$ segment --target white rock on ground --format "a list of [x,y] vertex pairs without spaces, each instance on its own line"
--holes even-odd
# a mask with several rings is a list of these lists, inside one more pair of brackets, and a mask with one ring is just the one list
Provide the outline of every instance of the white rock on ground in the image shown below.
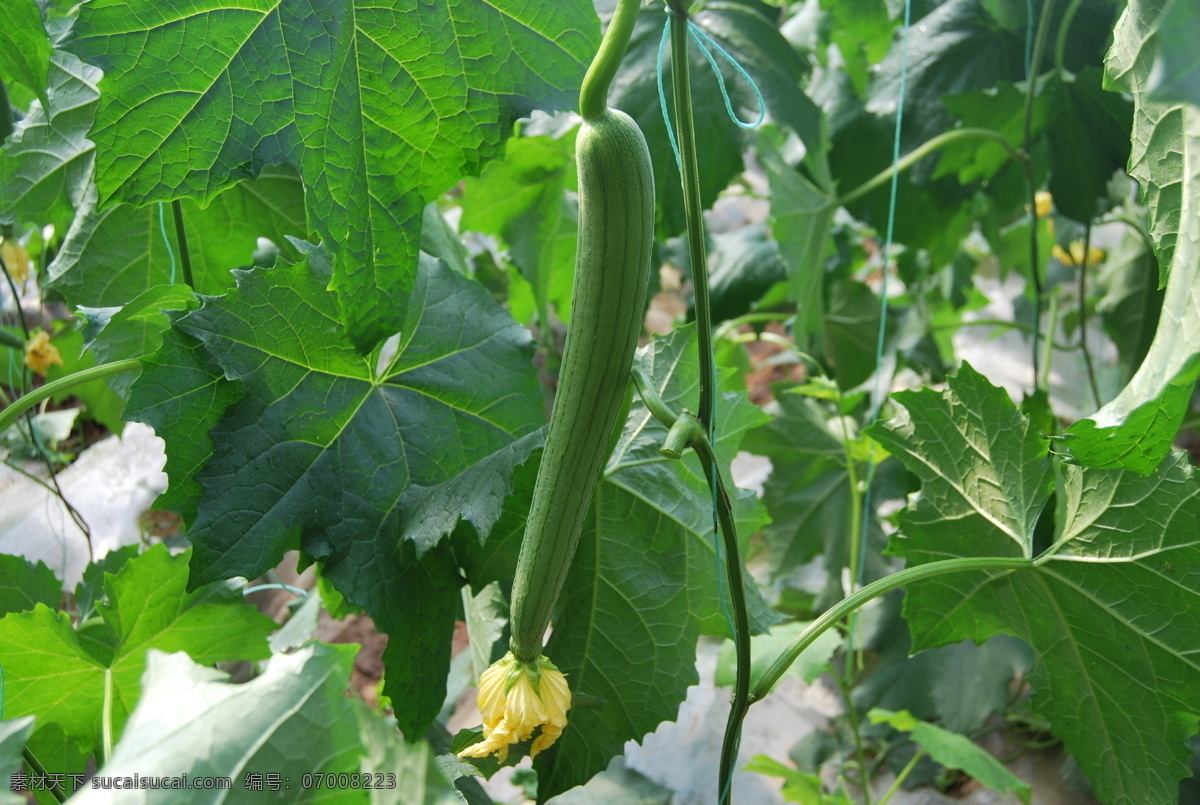
[[74,589],[89,561],[119,547],[141,541],[139,519],[168,484],[162,468],[166,460],[162,442],[147,425],[129,423],[122,437],[109,437],[84,450],[73,464],[58,473],[58,482],[67,500],[81,515],[91,530],[91,545],[59,499],[50,490],[6,467],[0,467],[0,553],[21,555],[33,561],[43,560],[64,583],[65,589]]

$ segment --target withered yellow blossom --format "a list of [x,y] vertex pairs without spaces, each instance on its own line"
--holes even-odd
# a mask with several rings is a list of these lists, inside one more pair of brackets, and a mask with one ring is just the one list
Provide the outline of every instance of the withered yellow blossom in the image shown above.
[[1035,193],[1035,210],[1038,218],[1045,217],[1051,214],[1053,206],[1053,201],[1051,193],[1044,191],[1039,191]]
[[0,242],[0,256],[12,279],[17,283],[23,283],[29,278],[31,261],[27,250],[17,241],[4,237]]
[[506,759],[510,746],[528,740],[537,728],[541,727],[540,735],[533,741],[529,753],[531,758],[552,745],[558,738],[567,724],[566,712],[571,707],[571,694],[564,675],[543,655],[531,662],[520,661],[510,651],[481,675],[477,702],[483,718],[483,740],[459,752],[459,757],[483,758],[494,753],[502,763]]
[[[1085,253],[1083,241],[1073,241],[1067,250],[1056,244],[1052,250],[1052,256],[1064,265],[1071,266],[1081,265],[1084,261]],[[1104,261],[1106,254],[1104,250],[1094,247],[1089,247],[1086,252],[1086,262],[1090,267]]]
[[59,350],[50,341],[49,335],[45,330],[40,330],[26,342],[24,363],[30,369],[40,375],[44,376],[49,366],[53,364],[62,366],[63,362]]

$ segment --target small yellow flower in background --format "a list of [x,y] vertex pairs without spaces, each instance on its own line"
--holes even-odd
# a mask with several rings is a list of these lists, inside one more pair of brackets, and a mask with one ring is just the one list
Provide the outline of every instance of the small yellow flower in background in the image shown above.
[[53,364],[62,366],[63,362],[59,350],[50,341],[49,334],[43,330],[39,330],[25,345],[25,357],[24,362],[27,367],[38,374],[44,376],[49,366]]
[[8,270],[9,274],[16,283],[23,283],[29,278],[31,261],[28,252],[21,244],[14,240],[5,238],[0,240],[0,256]]
[[1037,217],[1045,217],[1051,214],[1053,203],[1052,195],[1047,191],[1039,191],[1035,193],[1035,208]]
[[566,711],[571,707],[571,694],[564,675],[544,655],[531,662],[520,661],[510,651],[481,675],[477,702],[483,718],[483,740],[459,752],[458,756],[482,758],[495,753],[501,762],[506,761],[510,745],[528,740],[540,725],[541,733],[532,743],[529,754],[531,758],[552,745],[558,738],[567,724]]
[[[1056,244],[1052,250],[1052,256],[1061,263],[1068,266],[1075,266],[1083,264],[1085,255],[1084,245],[1082,241],[1073,241],[1067,250]],[[1106,254],[1105,250],[1094,247],[1089,247],[1086,253],[1086,263],[1090,266],[1094,266],[1104,261]]]

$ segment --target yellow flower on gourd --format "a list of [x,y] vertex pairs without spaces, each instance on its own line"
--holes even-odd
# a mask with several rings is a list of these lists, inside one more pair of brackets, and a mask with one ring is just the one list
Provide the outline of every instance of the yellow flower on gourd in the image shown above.
[[1051,193],[1044,191],[1039,191],[1035,193],[1035,210],[1038,218],[1045,217],[1051,214],[1053,205],[1053,201]]
[[571,707],[571,694],[564,675],[543,655],[532,661],[521,661],[510,652],[485,670],[481,677],[478,690],[478,705],[483,717],[483,740],[459,752],[458,756],[482,758],[494,753],[502,763],[506,760],[510,746],[528,740],[537,728],[541,728],[540,734],[532,743],[529,753],[531,758],[552,745],[558,738],[567,724],[566,712]]
[[49,335],[45,330],[41,330],[27,341],[24,348],[25,354],[24,362],[27,367],[38,374],[44,376],[49,366],[53,364],[62,366],[63,362],[59,350],[50,341]]
[[[1074,241],[1069,245],[1069,249],[1065,249],[1061,246],[1056,244],[1052,250],[1052,256],[1061,263],[1068,266],[1075,266],[1083,264],[1085,255],[1085,249],[1082,241]],[[1103,261],[1106,256],[1105,250],[1094,247],[1089,247],[1086,252],[1086,261],[1089,266],[1093,266]]]
[[23,283],[28,279],[30,271],[30,258],[26,249],[15,240],[5,238],[0,240],[0,256],[14,282]]

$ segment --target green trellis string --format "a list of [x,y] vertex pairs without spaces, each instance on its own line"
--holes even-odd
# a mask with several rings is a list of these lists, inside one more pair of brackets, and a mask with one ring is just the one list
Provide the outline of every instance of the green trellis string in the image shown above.
[[[876,423],[886,390],[890,385],[890,377],[885,385],[881,370],[887,329],[889,264],[894,243],[894,230],[899,174],[896,167],[900,159],[901,139],[909,62],[909,33],[911,25],[911,0],[905,0],[904,18],[901,45],[901,70],[896,112],[897,116],[894,136],[888,212],[884,249],[882,255],[883,268],[880,292],[880,323],[875,356],[876,378],[870,404],[868,426]],[[862,588],[865,578],[866,556],[872,509],[872,486],[876,468],[875,451],[871,451],[865,478],[858,552],[859,561],[855,581],[856,588]],[[848,649],[854,651],[855,630],[853,625],[849,631]],[[852,615],[852,623],[857,618]]]

